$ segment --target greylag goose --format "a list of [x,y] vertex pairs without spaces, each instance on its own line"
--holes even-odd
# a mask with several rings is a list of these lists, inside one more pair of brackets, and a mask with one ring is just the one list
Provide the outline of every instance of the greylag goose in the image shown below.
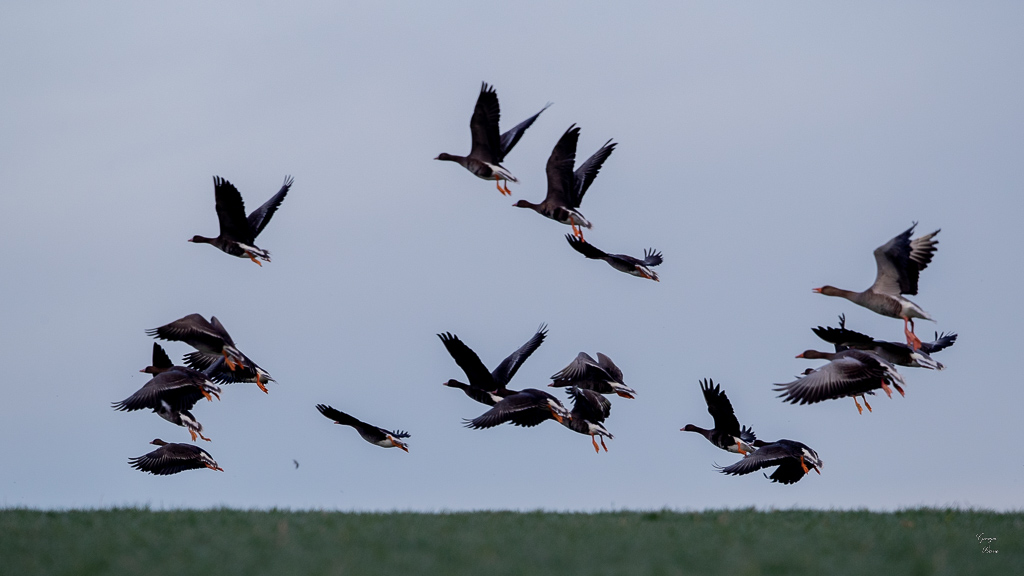
[[153,374],[153,378],[128,398],[112,404],[113,409],[124,411],[150,409],[169,422],[187,428],[193,441],[198,437],[210,441],[202,433],[203,427],[189,410],[203,397],[211,400],[214,395],[219,399],[220,388],[214,385],[204,374],[186,367],[173,366],[165,352],[158,344],[154,342],[153,365],[140,371]]
[[599,259],[604,260],[615,269],[639,277],[659,281],[658,275],[651,268],[661,264],[663,260],[661,252],[652,248],[645,250],[643,261],[631,256],[619,254],[609,254],[570,234],[566,234],[566,238],[572,248],[586,257],[592,259]]
[[552,376],[553,382],[547,386],[554,387],[566,387],[573,386],[594,391],[603,394],[615,394],[624,398],[633,399],[636,394],[635,390],[625,385],[622,372],[609,357],[601,353],[597,353],[597,362],[585,352],[580,352],[576,358],[567,366]]
[[704,379],[700,383],[709,414],[713,417],[715,427],[709,430],[701,428],[689,423],[680,430],[700,433],[714,445],[726,451],[746,455],[754,451],[752,443],[756,440],[753,430],[748,427],[741,428],[730,401],[724,392],[711,379]]
[[744,475],[765,468],[778,465],[777,469],[770,477],[771,481],[786,484],[792,484],[798,482],[812,469],[819,474],[823,463],[815,451],[803,443],[790,440],[782,439],[772,443],[766,443],[756,439],[754,443],[756,450],[741,460],[727,467],[718,467],[722,473],[732,475]]
[[186,362],[191,367],[198,370],[209,370],[222,355],[224,364],[233,372],[243,370],[234,380],[229,380],[223,377],[223,369],[219,366],[214,367],[211,372],[213,380],[225,383],[230,381],[255,381],[258,387],[267,394],[267,389],[262,382],[272,380],[268,374],[238,350],[226,329],[214,315],[209,322],[199,314],[191,314],[169,324],[146,331],[147,335],[164,340],[185,342],[199,351],[186,356]]
[[863,411],[857,399],[860,395],[868,409],[872,410],[864,395],[880,388],[891,398],[890,384],[901,394],[905,395],[901,386],[906,384],[892,364],[869,352],[851,349],[833,353],[827,353],[808,349],[796,358],[815,359],[827,359],[829,363],[803,375],[793,382],[775,385],[774,391],[782,392],[778,397],[792,404],[810,404],[832,399],[847,397],[853,397],[859,413]]
[[548,218],[572,227],[573,234],[583,240],[582,228],[591,229],[592,225],[578,210],[584,195],[596,177],[602,165],[614,150],[617,144],[610,139],[577,169],[573,172],[580,129],[573,124],[558,141],[549,158],[546,168],[548,188],[545,200],[539,204],[534,204],[526,200],[519,200],[514,206],[524,208],[529,208]]
[[610,416],[611,403],[602,395],[591,390],[572,387],[566,391],[573,401],[573,407],[570,419],[564,419],[561,423],[566,427],[576,432],[590,436],[595,452],[600,452],[596,438],[600,438],[601,445],[607,453],[607,448],[602,437],[614,438],[612,434],[604,427],[603,422]]
[[547,333],[547,326],[542,324],[534,335],[528,341],[502,361],[493,371],[489,372],[476,353],[461,341],[457,336],[450,333],[438,334],[448,352],[468,377],[469,385],[452,378],[443,385],[461,389],[471,398],[481,403],[493,406],[503,398],[518,392],[508,390],[507,385],[523,363],[543,342]]
[[209,453],[198,447],[190,444],[176,443],[168,443],[160,439],[156,439],[149,443],[160,447],[142,456],[129,459],[129,463],[133,469],[157,475],[169,475],[188,470],[207,468],[218,471],[223,471]]
[[319,412],[336,423],[353,427],[365,441],[375,445],[387,448],[396,447],[408,453],[408,446],[402,439],[409,438],[411,434],[399,430],[391,431],[363,422],[328,405],[318,404],[317,408]]
[[[472,142],[471,150],[469,156],[460,156],[442,153],[434,160],[451,161],[456,162],[481,179],[495,181],[498,191],[504,195],[512,195],[507,187],[507,181],[519,182],[501,163],[522,136],[525,131],[551,103],[547,104],[537,113],[499,136],[500,107],[495,90],[486,83],[482,83],[481,90],[470,123]],[[506,183],[502,188],[502,181]]]
[[903,319],[907,343],[915,349],[921,348],[921,341],[914,333],[914,318],[934,321],[932,317],[918,305],[902,295],[917,295],[919,274],[931,262],[938,242],[932,238],[941,230],[910,240],[916,221],[911,227],[874,251],[877,268],[876,278],[872,286],[862,292],[854,292],[827,285],[812,290],[823,295],[842,297],[884,316]]
[[877,340],[869,336],[845,328],[845,317],[840,315],[839,328],[817,326],[811,330],[823,340],[834,345],[837,352],[847,349],[856,349],[870,352],[895,365],[911,367],[919,367],[943,371],[944,366],[929,355],[936,352],[953,345],[957,338],[957,334],[935,334],[935,340],[931,342],[923,342],[918,350],[901,342],[892,342]]
[[496,403],[491,409],[474,419],[465,421],[465,426],[474,429],[482,429],[494,427],[506,422],[510,422],[517,426],[528,427],[536,426],[548,419],[553,419],[560,423],[573,417],[554,396],[540,390],[528,388],[505,397]]
[[195,235],[189,242],[210,244],[228,254],[242,258],[248,258],[261,267],[262,265],[257,258],[270,262],[270,252],[255,246],[255,239],[267,225],[287,194],[293,182],[291,177],[287,175],[280,190],[265,203],[246,217],[244,203],[240,194],[233,184],[218,176],[214,176],[216,208],[220,229],[218,237],[212,238]]

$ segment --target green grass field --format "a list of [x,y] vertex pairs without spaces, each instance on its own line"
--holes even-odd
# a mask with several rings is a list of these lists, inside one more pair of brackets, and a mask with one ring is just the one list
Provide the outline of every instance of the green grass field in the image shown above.
[[[389,513],[383,514],[227,510],[154,512],[134,509],[52,512],[12,509],[0,510],[0,575],[166,574],[170,575],[337,574],[399,575],[422,574],[528,575],[533,574],[816,574],[897,574],[1024,574],[1024,514],[922,509],[894,513],[793,511],[624,512],[587,514],[489,512],[438,514]],[[979,544],[977,534],[997,539]]]

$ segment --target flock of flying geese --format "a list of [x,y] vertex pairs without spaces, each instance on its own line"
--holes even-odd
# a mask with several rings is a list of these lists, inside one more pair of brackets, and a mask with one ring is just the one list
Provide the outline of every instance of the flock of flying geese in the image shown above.
[[[928,266],[936,249],[935,232],[911,240],[915,224],[874,251],[878,275],[870,287],[860,293],[825,285],[814,292],[841,297],[885,316],[903,319],[906,343],[881,341],[846,328],[843,315],[837,328],[819,326],[812,331],[835,348],[833,353],[807,350],[797,357],[829,360],[824,366],[806,371],[794,381],[774,386],[785,403],[808,404],[851,396],[861,414],[860,397],[871,412],[867,397],[880,389],[891,398],[893,387],[903,396],[905,382],[894,366],[944,369],[929,355],[954,344],[957,334],[936,334],[935,340],[924,344],[914,333],[914,319],[933,319],[920,307],[903,296],[917,294],[919,273]],[[611,412],[610,394],[633,400],[637,392],[624,383],[623,373],[607,355],[582,352],[566,367],[551,376],[551,387],[564,387],[574,406],[569,410],[553,395],[538,389],[511,390],[507,387],[522,364],[544,341],[548,329],[542,324],[530,339],[491,371],[460,338],[447,332],[438,335],[448,353],[465,374],[468,384],[451,378],[444,385],[462,390],[468,397],[490,408],[464,424],[471,429],[490,428],[505,423],[529,428],[551,419],[575,432],[590,436],[595,451],[608,450],[603,438],[614,438],[604,425]],[[239,350],[220,320],[192,314],[146,332],[159,340],[184,342],[196,350],[184,356],[185,366],[174,365],[159,343],[154,342],[152,364],[141,371],[154,375],[140,390],[112,406],[121,411],[150,410],[188,431],[193,439],[209,440],[191,410],[201,399],[220,398],[221,384],[254,383],[265,393],[272,376]],[[661,252],[646,249],[643,259],[604,252],[583,239],[583,230],[593,226],[579,211],[582,198],[617,145],[610,139],[574,171],[579,128],[573,125],[558,140],[547,163],[548,196],[538,205],[522,199],[513,206],[527,208],[573,229],[566,237],[571,247],[588,258],[604,260],[617,270],[658,282],[658,275],[651,269],[662,262]],[[724,474],[741,475],[777,465],[770,480],[791,485],[823,465],[815,450],[800,442],[783,439],[773,442],[760,441],[749,426],[741,426],[724,391],[710,379],[699,383],[715,428],[705,429],[689,424],[680,430],[700,433],[718,448],[744,456],[740,461],[720,469]],[[473,147],[467,157],[442,153],[435,159],[456,162],[481,179],[494,181],[502,195],[511,195],[506,183],[518,181],[501,163],[547,106],[503,134],[499,132],[500,111],[495,90],[483,83],[470,124]],[[215,200],[220,232],[215,239],[196,235],[189,242],[211,244],[227,254],[261,263],[270,261],[270,253],[254,244],[286,196],[294,180],[288,176],[277,193],[247,217],[241,194],[228,180],[214,176]],[[128,461],[133,468],[162,476],[200,467],[223,471],[209,453],[195,445],[152,440],[157,449]],[[334,423],[353,427],[367,443],[408,451],[407,432],[376,427],[323,403],[315,408]]]

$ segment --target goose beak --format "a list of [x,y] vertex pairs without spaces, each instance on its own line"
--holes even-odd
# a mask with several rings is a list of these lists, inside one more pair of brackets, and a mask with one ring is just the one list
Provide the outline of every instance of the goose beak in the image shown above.
[[814,288],[813,287],[812,292],[817,293],[822,293],[822,288]]
[[799,354],[794,358],[803,358],[805,354],[801,353]]

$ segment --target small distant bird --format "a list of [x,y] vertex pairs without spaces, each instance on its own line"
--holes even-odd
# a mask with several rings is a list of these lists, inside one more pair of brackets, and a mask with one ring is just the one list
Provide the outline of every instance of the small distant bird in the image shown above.
[[242,258],[248,258],[261,267],[262,265],[257,258],[270,262],[270,252],[255,246],[255,238],[263,231],[282,202],[293,183],[293,177],[286,176],[282,188],[265,203],[246,217],[244,203],[240,194],[233,184],[218,176],[214,176],[216,207],[220,229],[219,236],[212,238],[195,235],[189,242],[210,244],[230,255]]
[[614,438],[612,434],[604,427],[603,423],[610,415],[611,405],[610,401],[602,395],[591,390],[573,387],[565,391],[573,400],[573,408],[571,412],[571,418],[560,422],[566,427],[581,434],[590,435],[595,452],[600,452],[596,438],[600,438],[601,445],[607,453],[607,448],[602,437]]
[[615,394],[624,398],[633,399],[637,392],[624,384],[623,373],[608,356],[601,353],[597,353],[598,360],[595,360],[585,352],[580,352],[570,364],[555,374],[551,376],[552,382],[548,387],[568,387],[575,386],[583,389],[592,390],[601,394]]
[[154,342],[153,355],[153,365],[147,367],[140,372],[154,374],[153,378],[131,396],[112,405],[116,410],[127,411],[150,409],[169,422],[187,428],[194,442],[197,436],[207,441],[211,440],[202,434],[203,427],[189,410],[203,397],[212,401],[212,396],[219,398],[220,388],[216,386],[203,374],[190,368],[173,365],[163,348]]
[[921,341],[914,333],[914,318],[934,321],[930,315],[916,304],[901,295],[916,295],[918,291],[918,282],[920,271],[925,269],[931,261],[938,242],[932,238],[941,230],[910,240],[916,221],[911,227],[874,251],[877,267],[877,274],[874,283],[867,290],[856,292],[837,288],[828,285],[812,290],[817,293],[844,298],[884,316],[903,319],[907,343],[916,350],[921,348]]
[[829,360],[829,363],[810,372],[789,383],[775,385],[774,391],[783,393],[777,396],[792,404],[810,404],[832,399],[847,397],[853,397],[859,413],[863,411],[857,399],[860,395],[868,409],[872,410],[864,395],[880,388],[891,398],[890,384],[903,396],[904,380],[892,364],[869,352],[851,349],[835,353],[829,353],[812,350],[808,350],[800,354],[797,358]]
[[584,195],[598,174],[601,167],[613,151],[617,144],[610,139],[577,169],[573,172],[580,129],[573,124],[558,141],[549,158],[546,168],[548,188],[545,200],[539,204],[534,204],[526,200],[519,200],[514,206],[524,208],[529,208],[548,218],[572,227],[573,234],[583,240],[582,228],[591,229],[592,225],[578,210]]
[[471,398],[481,403],[493,406],[503,398],[517,392],[506,387],[519,368],[543,342],[547,333],[547,325],[541,324],[536,333],[522,346],[503,360],[493,371],[488,372],[486,367],[477,355],[455,335],[446,332],[438,335],[448,352],[467,376],[469,385],[452,378],[442,385],[461,389]]
[[206,468],[218,471],[223,471],[209,453],[198,447],[190,444],[174,443],[168,443],[160,439],[156,439],[149,443],[161,447],[143,456],[129,459],[129,464],[135,469],[157,475],[166,475],[175,474],[186,470]]
[[299,463],[298,461],[293,459],[293,462],[296,470],[297,469],[299,468]]
[[[507,188],[507,181],[519,182],[501,163],[522,136],[525,131],[550,104],[545,105],[539,112],[499,136],[500,108],[495,90],[486,83],[482,83],[481,89],[470,124],[472,140],[471,153],[465,157],[442,153],[435,160],[456,162],[481,179],[495,181],[498,191],[504,195],[511,195],[511,191]],[[502,181],[506,181],[505,188],[501,186]]]
[[741,428],[730,401],[723,390],[710,379],[700,381],[701,388],[707,405],[707,410],[713,418],[715,427],[709,430],[701,428],[691,424],[685,426],[680,430],[700,433],[714,445],[724,450],[746,456],[754,451],[753,443],[756,439],[754,432],[748,427]]
[[402,439],[411,437],[409,433],[402,431],[390,431],[359,420],[328,405],[318,404],[316,407],[321,414],[339,424],[353,427],[363,439],[372,444],[387,448],[396,447],[408,453],[407,443],[403,442]]
[[[239,351],[226,329],[214,315],[209,322],[200,314],[191,314],[158,328],[146,330],[147,335],[164,340],[185,342],[199,352],[186,355],[186,362],[192,368],[199,370],[209,370],[214,381],[225,383],[240,381],[255,382],[260,389],[269,393],[261,381],[273,381],[270,375]],[[221,366],[214,366],[221,356],[228,369],[233,372],[242,371],[232,378],[225,377]]]
[[517,426],[528,427],[533,427],[549,419],[553,419],[560,423],[572,417],[559,400],[550,394],[540,390],[529,388],[505,397],[498,402],[488,411],[474,419],[465,421],[466,428],[481,429],[490,428],[508,422]]
[[754,445],[757,449],[749,455],[728,467],[718,467],[722,473],[733,475],[744,475],[765,468],[778,465],[777,469],[770,477],[771,481],[786,484],[793,484],[800,480],[812,469],[819,474],[823,463],[815,451],[803,443],[790,440],[783,439],[772,443],[766,443],[759,440],[754,441]]
[[895,365],[911,367],[918,367],[943,371],[944,366],[929,355],[955,344],[957,334],[940,334],[936,332],[934,341],[922,343],[920,349],[916,350],[911,346],[900,342],[892,342],[877,340],[864,334],[850,330],[845,327],[845,316],[840,314],[839,328],[817,326],[811,330],[823,340],[834,345],[837,352],[847,349],[856,349],[870,352]]
[[609,254],[570,234],[566,234],[566,238],[572,248],[586,257],[592,259],[599,259],[604,260],[615,269],[639,277],[659,281],[658,275],[650,268],[661,264],[663,260],[661,252],[653,249],[645,249],[643,261],[628,255],[616,254]]

